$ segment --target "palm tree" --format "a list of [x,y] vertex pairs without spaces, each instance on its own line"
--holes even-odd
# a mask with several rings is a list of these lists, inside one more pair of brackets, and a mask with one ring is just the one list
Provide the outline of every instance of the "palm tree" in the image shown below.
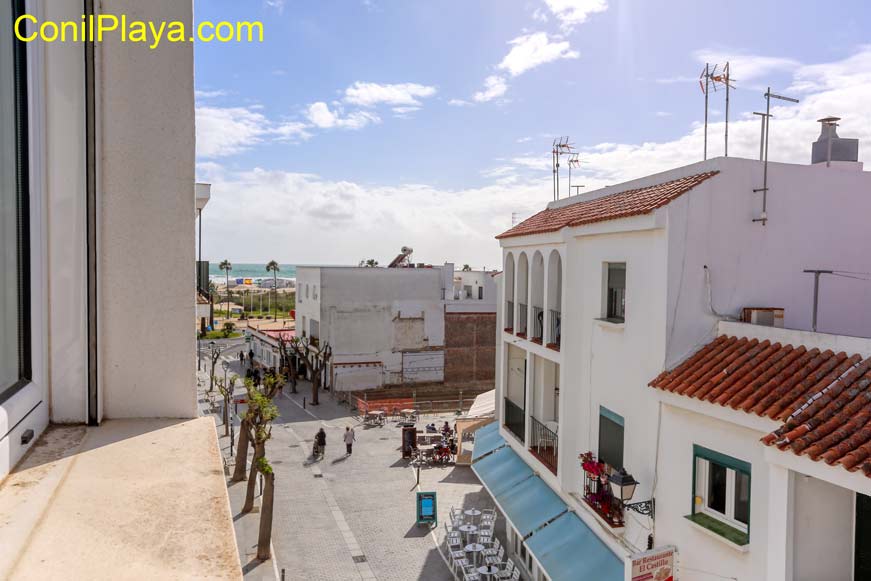
[[274,282],[273,289],[274,295],[274,299],[273,320],[277,320],[277,272],[280,270],[279,265],[276,261],[272,260],[266,265],[266,271],[273,273]]
[[229,277],[229,273],[232,269],[232,265],[229,261],[225,259],[220,263],[219,268],[226,272],[226,281],[227,303],[227,318],[230,319],[230,304]]

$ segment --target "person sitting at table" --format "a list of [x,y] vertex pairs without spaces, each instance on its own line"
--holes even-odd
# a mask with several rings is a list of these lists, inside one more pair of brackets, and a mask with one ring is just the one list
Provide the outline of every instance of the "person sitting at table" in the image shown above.
[[448,421],[445,421],[444,425],[441,430],[443,434],[448,435],[450,435],[452,432]]
[[426,429],[427,433],[436,433],[437,431],[436,425],[433,423],[431,423],[426,426]]

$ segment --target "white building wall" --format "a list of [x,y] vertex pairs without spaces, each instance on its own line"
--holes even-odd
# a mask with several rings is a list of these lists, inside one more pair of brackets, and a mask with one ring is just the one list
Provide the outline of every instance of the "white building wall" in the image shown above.
[[793,561],[792,581],[815,581],[823,579],[830,581],[853,581],[853,525],[855,517],[855,492],[809,476],[792,472],[794,494]]
[[[101,170],[98,180],[100,204],[98,285],[101,382],[105,417],[193,417],[197,414],[195,382],[195,340],[190,323],[194,316],[191,290],[195,288],[194,173],[195,155],[193,49],[190,43],[162,43],[156,51],[143,44],[121,42],[120,37],[111,35],[100,45],[99,66],[101,78],[99,97]],[[192,3],[173,0],[155,0],[145,3],[129,0],[102,0],[102,12],[127,15],[127,19],[181,21],[193,27]],[[160,273],[159,277],[142,278],[143,267]],[[160,305],[144,314],[141,305]]]
[[[765,579],[769,520],[768,501],[768,465],[764,459],[764,447],[758,442],[764,433],[686,410],[663,404],[659,457],[659,480],[656,492],[656,545],[674,544],[679,548],[681,557],[681,581],[706,581],[717,576],[741,579]],[[693,474],[693,444],[719,452],[751,464],[750,543],[745,553],[740,551],[715,535],[701,530],[683,516],[692,514],[694,489]]]
[[[865,218],[871,211],[871,172],[769,162],[768,225],[751,222],[761,211],[761,194],[751,192],[762,184],[762,165],[759,161],[735,158],[719,158],[659,175],[658,182],[715,168],[722,172],[667,206],[669,243],[668,282],[669,341],[667,365],[672,366],[712,337],[718,318],[709,311],[704,266],[710,269],[714,309],[719,313],[738,317],[742,307],[784,307],[786,328],[810,330],[813,300],[813,275],[801,272],[805,269],[825,269],[868,272],[867,250],[871,241]],[[820,290],[818,328],[820,332],[871,337],[871,286],[862,281],[823,275]]]

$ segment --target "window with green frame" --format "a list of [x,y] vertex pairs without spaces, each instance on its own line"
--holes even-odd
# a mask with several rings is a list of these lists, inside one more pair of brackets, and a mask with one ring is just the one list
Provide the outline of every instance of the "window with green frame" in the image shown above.
[[751,475],[751,467],[749,463],[694,444],[693,451],[693,492],[692,513],[687,518],[738,545],[742,546],[749,543]]

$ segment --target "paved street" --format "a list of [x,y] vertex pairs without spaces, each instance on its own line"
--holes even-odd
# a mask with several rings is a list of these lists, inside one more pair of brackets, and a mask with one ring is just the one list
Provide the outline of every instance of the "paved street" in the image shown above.
[[[432,532],[415,526],[415,470],[399,456],[400,431],[392,422],[381,428],[366,429],[351,415],[348,408],[336,405],[327,394],[321,393],[321,405],[303,409],[303,398],[310,399],[310,385],[301,382],[297,395],[283,394],[276,399],[281,415],[274,425],[272,439],[266,447],[276,475],[276,508],[273,533],[276,567],[285,571],[286,579],[327,580],[377,579],[384,581],[447,581],[453,578],[437,547],[443,528]],[[421,469],[421,490],[435,490],[438,494],[439,523],[443,523],[451,506],[492,506],[492,502],[469,468],[448,466]],[[327,431],[326,457],[316,463],[311,459],[312,438],[321,426]],[[272,568],[255,562],[246,567],[246,578],[264,579],[273,577]],[[357,438],[353,455],[347,458],[341,438],[346,426],[354,427]],[[256,514],[237,519],[237,534],[243,525],[256,543]],[[240,539],[240,550],[244,567],[251,551]],[[231,486],[231,499],[242,491],[244,483]],[[238,360],[232,363],[230,373],[240,371]],[[435,416],[426,421],[439,421]]]

